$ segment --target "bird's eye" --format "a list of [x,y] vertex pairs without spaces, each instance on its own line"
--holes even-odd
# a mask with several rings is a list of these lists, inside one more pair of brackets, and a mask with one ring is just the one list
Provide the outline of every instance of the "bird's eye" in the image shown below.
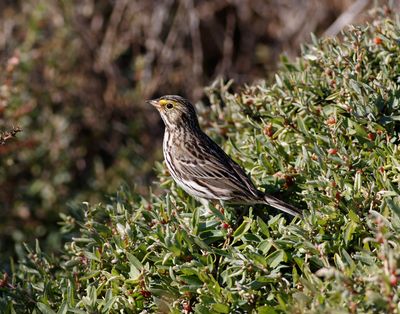
[[166,106],[167,109],[172,109],[173,108],[173,104],[172,103],[168,103]]

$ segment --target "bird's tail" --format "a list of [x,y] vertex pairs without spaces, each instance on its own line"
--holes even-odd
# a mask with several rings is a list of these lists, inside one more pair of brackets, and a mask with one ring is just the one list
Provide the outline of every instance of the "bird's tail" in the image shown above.
[[264,198],[266,204],[270,206],[280,210],[289,214],[293,216],[302,216],[302,212],[297,208],[283,201],[279,200],[279,199],[269,195],[265,195]]

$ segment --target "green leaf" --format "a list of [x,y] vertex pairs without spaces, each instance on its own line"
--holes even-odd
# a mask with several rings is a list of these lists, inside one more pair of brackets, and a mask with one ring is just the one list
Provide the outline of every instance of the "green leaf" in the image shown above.
[[338,92],[335,92],[333,93],[327,97],[326,98],[325,100],[329,101],[332,100],[337,99],[340,94],[339,90]]
[[43,303],[39,302],[36,305],[41,313],[44,314],[56,314],[56,312],[52,310],[49,306]]
[[269,306],[261,306],[257,308],[257,313],[260,314],[277,314],[277,313],[273,307]]
[[132,265],[139,271],[141,271],[143,269],[143,265],[142,264],[134,255],[129,252],[126,252],[126,255],[131,265]]
[[213,305],[212,303],[212,308],[215,312],[220,313],[229,313],[230,307],[226,305],[221,303],[214,303]]
[[84,251],[84,254],[88,259],[93,260],[99,262],[100,262],[100,260],[94,253],[86,251]]
[[66,314],[68,313],[68,309],[69,309],[68,305],[66,301],[64,301],[57,312],[57,314]]
[[270,237],[270,234],[268,226],[260,217],[257,217],[257,223],[261,231],[265,236]]
[[250,229],[252,222],[249,218],[245,217],[245,219],[239,227],[234,231],[233,236],[234,239],[233,242],[234,243],[241,239],[246,232]]
[[386,196],[385,201],[386,203],[391,210],[400,218],[400,208],[399,204],[394,201],[391,198],[387,197]]
[[287,257],[285,251],[281,250],[276,250],[278,251],[275,251],[266,257],[267,264],[272,268],[273,268],[277,267],[280,263],[287,260]]
[[344,239],[346,246],[352,238],[355,231],[357,227],[357,223],[353,222],[355,221],[350,220],[345,226]]

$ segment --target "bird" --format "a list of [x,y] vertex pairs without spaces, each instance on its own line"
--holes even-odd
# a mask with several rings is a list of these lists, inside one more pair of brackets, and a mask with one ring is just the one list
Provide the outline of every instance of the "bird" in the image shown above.
[[256,188],[251,179],[246,173],[244,169],[225,153],[223,149],[201,130],[194,106],[185,98],[175,95],[166,95],[159,98],[146,101],[158,110],[165,125],[163,144],[163,154],[168,169],[175,182],[190,195],[201,201],[225,204],[235,204],[246,205],[265,204],[294,216],[301,216],[301,211],[295,207],[273,196],[264,193]]

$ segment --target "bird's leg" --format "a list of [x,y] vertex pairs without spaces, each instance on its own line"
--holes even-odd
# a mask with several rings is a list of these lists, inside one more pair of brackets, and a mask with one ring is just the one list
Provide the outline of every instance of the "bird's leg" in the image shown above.
[[[227,235],[225,240],[223,244],[222,245],[222,249],[226,249],[228,248],[230,244],[233,231],[233,230],[230,225],[225,219],[226,218],[225,214],[224,203],[223,201],[218,201],[220,202],[215,204],[215,208],[220,212],[223,217],[224,215],[224,220],[221,221],[222,225],[221,223],[222,228],[227,229]],[[212,273],[216,280],[219,281],[220,274],[220,270],[219,266],[223,258],[222,255],[217,258],[215,263],[215,267]]]
[[203,210],[201,210],[201,215],[208,216],[212,214],[212,210],[210,208],[210,201],[205,199],[199,199],[199,200],[203,206]]

